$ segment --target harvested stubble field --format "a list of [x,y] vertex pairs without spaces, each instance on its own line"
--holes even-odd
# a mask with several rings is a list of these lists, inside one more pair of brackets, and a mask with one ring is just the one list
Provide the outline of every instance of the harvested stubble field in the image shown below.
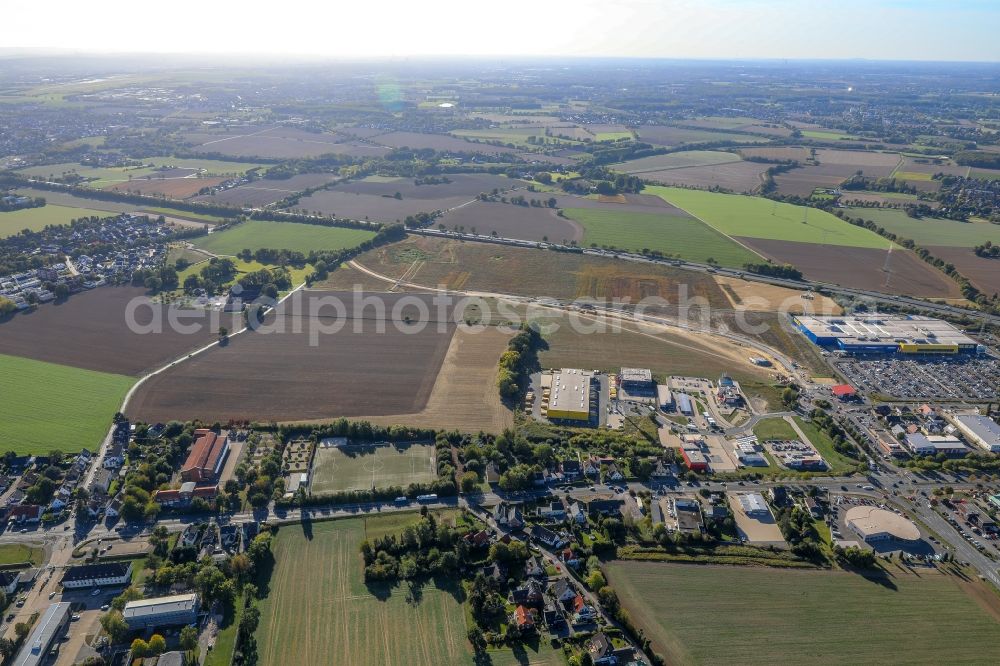
[[196,201],[224,205],[232,205],[256,207],[268,206],[285,198],[292,194],[314,187],[320,186],[332,181],[337,177],[333,174],[319,173],[306,173],[293,176],[287,179],[260,179],[244,185],[207,195],[198,196],[192,200]]
[[607,211],[658,213],[676,215],[687,215],[687,213],[657,196],[648,194],[616,194],[613,200],[609,197],[587,197],[564,194],[553,194],[545,196],[552,196],[556,199],[558,208],[583,208]]
[[448,228],[463,227],[468,232],[473,230],[482,235],[489,235],[495,232],[501,237],[537,241],[548,241],[565,244],[571,241],[582,242],[584,238],[583,228],[574,220],[559,216],[556,209],[533,207],[510,204],[483,202],[479,201],[456,209],[438,218],[435,222]]
[[776,146],[772,147],[760,147],[744,148],[739,151],[746,158],[757,157],[761,158],[779,160],[792,160],[804,162],[811,157],[811,152],[809,148],[797,146]]
[[118,409],[125,394],[135,380],[131,377],[82,369],[0,354],[0,393],[3,397],[4,416],[0,421],[0,450],[12,450],[20,454],[43,454],[51,450],[77,451],[81,448],[96,450],[111,424],[112,416]]
[[204,188],[213,187],[225,181],[225,177],[176,177],[172,178],[160,177],[152,177],[150,178],[138,178],[122,183],[117,183],[104,188],[115,191],[145,195],[161,195],[168,198],[179,199],[186,199],[196,195]]
[[[300,200],[298,208],[355,219],[368,219],[388,222],[401,221],[407,216],[422,212],[445,211],[474,200],[479,193],[488,192],[495,188],[503,190],[524,184],[519,181],[509,179],[505,177],[485,174],[458,174],[449,176],[451,182],[432,185],[415,185],[413,179],[395,178],[391,179],[373,178],[339,184],[335,187],[317,192]],[[402,198],[394,198],[397,191]]]
[[662,184],[704,188],[718,187],[735,192],[752,192],[763,183],[761,176],[769,165],[752,162],[731,162],[721,164],[660,171],[653,171],[640,174],[644,179]]
[[[799,268],[807,279],[849,287],[922,297],[962,298],[957,284],[907,250],[895,248],[888,259],[889,271],[885,270],[888,249],[849,247],[816,243],[794,242],[743,237],[738,239],[764,256],[782,264],[790,264]],[[883,239],[886,246],[890,243]]]
[[320,447],[316,450],[311,474],[310,491],[313,495],[353,490],[365,490],[395,486],[405,487],[412,483],[424,483],[436,479],[435,448],[433,444],[409,444],[407,445]]
[[[429,296],[386,294],[378,294],[376,300],[385,304],[383,313],[374,301],[362,301],[368,295],[303,290],[296,293],[266,317],[264,329],[232,336],[226,346],[218,346],[149,379],[134,395],[126,412],[149,422],[166,421],[180,414],[210,422],[234,419],[297,421],[345,416],[410,414],[421,411],[427,403],[456,326],[450,311],[440,318]],[[427,307],[433,318],[427,326],[421,325],[420,307]],[[339,313],[333,301],[343,302],[344,314]]]
[[896,153],[884,153],[850,150],[817,149],[814,154],[819,164],[809,164],[775,176],[775,181],[781,193],[809,196],[816,187],[833,188],[860,170],[865,176],[877,178],[890,176],[900,162],[900,156]]
[[707,166],[732,162],[738,162],[742,159],[738,154],[720,151],[692,150],[651,156],[619,163],[611,166],[617,171],[632,174],[643,174],[649,172],[700,166]]
[[850,208],[844,211],[848,216],[872,221],[892,233],[904,238],[908,238],[922,246],[935,246],[972,247],[990,241],[995,244],[1000,243],[1000,226],[986,223],[973,223],[926,217],[918,219],[910,217],[903,210],[893,209]]
[[[144,333],[142,328],[133,333],[125,316],[132,299],[147,299],[147,292],[143,288],[106,286],[70,296],[65,302],[40,305],[35,312],[16,315],[0,324],[0,353],[20,356],[92,370],[127,375],[137,375],[160,366],[214,340],[218,326],[239,327],[240,316],[215,313],[218,319],[214,324],[205,310],[183,310],[172,306],[150,303],[134,308],[134,322],[144,327],[162,321],[162,328],[157,332]],[[196,323],[202,324],[196,332],[184,333],[169,325],[171,317],[185,325]]]
[[941,246],[926,246],[931,254],[955,265],[960,273],[973,282],[975,286],[989,295],[1000,293],[1000,259],[994,259],[979,257],[969,248],[965,248]]
[[[627,298],[634,302],[648,296],[657,296],[676,304],[682,289],[691,297],[705,298],[712,307],[728,307],[730,301],[710,276],[668,266],[637,264],[593,256],[418,236],[412,236],[403,241],[369,251],[358,258],[358,263],[380,274],[396,279],[405,276],[408,282],[435,288],[442,285],[449,289],[565,299],[588,298]],[[360,272],[339,270],[332,273],[326,288],[350,289]]]
[[[474,654],[466,639],[467,629],[463,605],[465,593],[454,579],[432,580],[418,586],[419,594],[411,595],[405,587],[380,583],[366,584],[363,578],[363,562],[358,549],[361,541],[399,532],[416,518],[416,514],[406,514],[412,521],[401,520],[400,515],[348,519],[282,527],[272,547],[276,563],[267,586],[268,596],[260,604],[260,622],[256,637],[261,665],[334,663],[360,666],[422,664],[453,666],[474,663]],[[563,665],[562,653],[542,641],[539,646],[516,653],[510,650],[489,651],[490,663],[496,666],[530,663],[535,666]]]
[[741,267],[746,263],[758,260],[757,256],[705,223],[686,215],[682,216],[674,215],[609,211],[593,209],[565,209],[566,216],[580,223],[584,229],[582,246],[612,247],[633,251],[652,250],[690,261],[705,262],[711,259],[725,266]]
[[374,143],[391,148],[430,149],[441,151],[464,153],[499,154],[514,154],[517,150],[502,146],[493,146],[488,144],[471,142],[450,135],[430,134],[411,132],[399,131],[379,135],[370,139]]
[[736,140],[748,143],[767,143],[769,139],[738,135],[731,132],[724,132],[708,130],[679,128],[680,127],[651,125],[638,127],[636,131],[640,140],[655,144],[669,147],[686,144]]
[[200,153],[217,153],[222,155],[256,157],[272,159],[285,159],[317,157],[324,154],[344,154],[361,157],[380,157],[386,153],[386,149],[350,141],[348,137],[332,133],[315,133],[293,128],[271,127],[258,130],[235,128],[232,133],[214,132],[200,132],[186,135],[186,140],[199,143],[193,150]]
[[645,188],[648,193],[660,196],[730,237],[742,237],[865,248],[885,248],[889,242],[873,232],[850,224],[824,211],[774,201],[757,197],[653,186]]
[[49,225],[64,225],[75,219],[92,216],[107,217],[113,214],[101,210],[65,207],[65,206],[47,204],[43,207],[23,209],[9,212],[0,212],[0,238],[4,238],[18,234],[22,230],[27,229],[38,231]]
[[383,425],[397,425],[476,432],[499,433],[513,425],[513,414],[501,401],[496,387],[497,363],[507,344],[511,334],[494,326],[480,332],[457,330],[453,336],[430,395],[424,408],[418,412],[391,416],[375,416],[361,415],[360,419]]
[[194,239],[194,244],[199,248],[215,254],[234,255],[245,249],[253,251],[264,248],[289,250],[307,253],[311,251],[336,250],[355,247],[375,236],[374,232],[363,229],[332,227],[302,223],[250,220],[224,230]]
[[[740,663],[745,664],[856,664],[860,663],[955,664],[983,663],[983,655],[1000,650],[1000,604],[995,593],[982,583],[928,570],[915,574],[894,569],[878,579],[841,571],[782,570],[746,567],[699,566],[637,562],[611,562],[604,569],[634,621],[640,625],[669,663],[690,664]],[[698,640],[685,626],[711,626],[711,640]],[[934,614],[926,613],[928,600],[933,600]],[[675,621],[680,617],[687,619],[683,626]]]

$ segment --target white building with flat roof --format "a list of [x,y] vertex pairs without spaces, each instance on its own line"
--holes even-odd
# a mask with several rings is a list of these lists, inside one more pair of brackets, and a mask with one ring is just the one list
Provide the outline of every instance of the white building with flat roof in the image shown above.
[[992,453],[1000,453],[1000,426],[988,416],[975,415],[958,415],[953,418],[957,428],[972,444]]
[[766,503],[763,497],[760,493],[746,493],[738,495],[741,506],[744,512],[748,516],[761,516],[770,513]]

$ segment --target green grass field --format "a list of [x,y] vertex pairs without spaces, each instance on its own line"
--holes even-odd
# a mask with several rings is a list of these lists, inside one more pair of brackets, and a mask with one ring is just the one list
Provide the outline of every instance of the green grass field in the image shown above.
[[988,240],[1000,244],[1000,226],[991,224],[964,223],[950,220],[930,218],[916,219],[910,217],[903,211],[896,209],[851,208],[846,211],[850,216],[872,221],[898,236],[911,239],[920,245],[966,247],[973,247]]
[[633,139],[633,134],[628,131],[618,131],[616,132],[597,132],[594,136],[596,141],[600,142],[605,141],[615,141],[623,139]]
[[[770,664],[976,664],[992,661],[986,655],[1000,651],[1000,623],[997,619],[998,596],[982,584],[932,572],[894,575],[880,581],[841,571],[808,571],[630,562],[613,562],[605,566],[609,581],[636,623],[642,627],[669,664],[713,664],[738,663],[746,666]],[[982,606],[990,604],[994,616]]]
[[793,419],[812,444],[828,464],[831,474],[842,474],[856,467],[858,462],[836,452],[831,438],[823,431],[818,428],[811,422],[797,416]]
[[435,447],[431,445],[414,444],[406,447],[383,446],[373,447],[354,446],[343,448],[319,448],[316,452],[312,471],[311,492],[317,494],[341,491],[399,486],[405,487],[411,483],[421,483],[433,481],[435,477]]
[[92,216],[107,217],[114,215],[114,213],[89,209],[75,208],[56,205],[48,205],[38,208],[31,208],[8,212],[0,212],[0,238],[4,238],[18,234],[22,230],[27,229],[38,231],[49,225],[64,225],[75,219]]
[[[162,207],[141,207],[141,211],[151,215],[159,215],[179,217],[183,219],[188,219],[206,222],[206,223],[215,224],[227,221],[227,219],[217,215],[211,215]],[[238,212],[234,211],[233,216],[238,215]]]
[[44,454],[51,450],[74,451],[84,448],[95,450],[110,427],[112,418],[135,379],[125,376],[98,372],[0,354],[0,393],[3,397],[4,416],[0,421],[0,451],[13,450],[21,454]]
[[646,186],[644,193],[657,195],[700,219],[726,235],[854,247],[886,249],[888,241],[869,230],[854,226],[826,212],[750,196],[725,194],[659,186]]
[[289,222],[276,222],[251,220],[220,232],[196,239],[193,244],[215,254],[234,255],[245,249],[253,251],[264,248],[275,249],[283,249],[307,253],[314,250],[338,250],[354,247],[374,237],[374,233],[366,230],[324,226]]
[[266,166],[258,163],[194,158],[179,158],[168,156],[143,157],[141,161],[161,167],[166,166],[177,168],[205,169],[206,175],[217,176],[241,175],[252,169]]
[[753,428],[754,434],[761,440],[793,440],[798,439],[798,435],[791,426],[783,418],[777,417],[760,420]]
[[831,130],[830,131],[822,130],[802,130],[801,132],[803,137],[826,141],[836,141],[856,139],[857,137]]
[[40,565],[43,560],[44,553],[42,547],[23,544],[2,544],[0,547],[0,566],[7,566],[25,563],[29,563],[36,566]]
[[595,209],[568,208],[564,210],[566,216],[580,223],[584,228],[584,239],[582,245],[612,246],[626,250],[639,251],[643,249],[658,250],[665,254],[692,261],[706,262],[710,257],[722,265],[739,267],[748,262],[759,261],[758,256],[698,220],[677,215],[624,212]]
[[[359,546],[361,540],[384,532],[381,517],[359,518],[282,527],[272,547],[276,563],[267,588],[270,594],[260,603],[261,617],[256,637],[261,666],[284,664],[350,664],[357,666],[392,664],[432,664],[440,666],[474,664],[474,654],[466,639],[467,627],[463,606],[464,592],[456,579],[429,581],[412,597],[408,585],[392,586],[384,583],[365,585]],[[543,641],[538,651],[514,652],[510,650],[489,651],[490,661],[494,666],[528,663],[538,666],[563,664],[562,654]],[[405,524],[393,515],[392,528],[401,529]]]

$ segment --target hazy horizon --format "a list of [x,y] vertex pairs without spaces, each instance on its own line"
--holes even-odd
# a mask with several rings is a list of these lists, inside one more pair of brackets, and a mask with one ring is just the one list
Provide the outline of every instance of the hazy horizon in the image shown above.
[[291,59],[508,58],[580,57],[688,60],[856,60],[938,62],[1000,62],[1000,42],[993,36],[1000,21],[1000,4],[983,0],[962,0],[945,4],[922,0],[845,0],[838,4],[809,0],[623,0],[613,5],[595,0],[559,1],[545,3],[511,0],[500,5],[479,5],[451,0],[427,0],[418,4],[387,0],[347,6],[317,6],[304,0],[289,0],[279,6],[254,0],[235,6],[177,0],[152,20],[136,11],[136,6],[123,0],[100,0],[86,5],[59,0],[49,4],[43,21],[35,3],[13,0],[5,10],[6,25],[18,27],[5,36],[4,49],[58,50],[61,54],[117,54],[280,55]]

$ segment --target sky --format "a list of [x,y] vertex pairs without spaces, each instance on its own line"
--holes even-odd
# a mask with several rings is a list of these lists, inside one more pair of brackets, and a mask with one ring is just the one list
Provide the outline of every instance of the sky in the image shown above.
[[128,0],[2,0],[4,31],[0,47],[121,52],[183,53],[254,53],[358,59],[450,55],[489,56],[586,56],[732,59],[745,58],[1000,61],[1000,0],[490,0],[281,0],[170,0],[161,4]]

